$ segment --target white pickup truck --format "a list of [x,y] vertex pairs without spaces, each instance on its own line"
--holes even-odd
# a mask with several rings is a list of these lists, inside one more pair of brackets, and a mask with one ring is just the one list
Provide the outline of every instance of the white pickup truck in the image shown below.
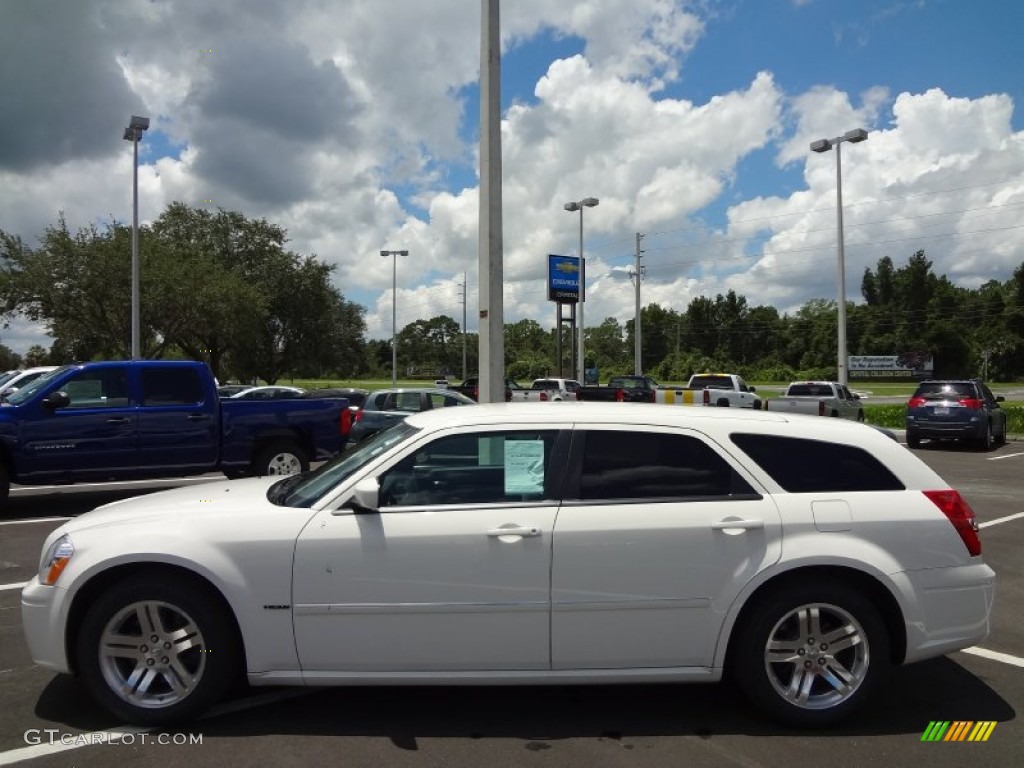
[[864,409],[858,394],[851,393],[846,386],[834,381],[798,381],[790,384],[782,397],[765,401],[765,409],[785,413],[796,413],[844,418],[861,422],[865,420]]
[[754,386],[748,386],[740,376],[733,374],[710,373],[692,375],[687,386],[678,388],[664,386],[656,392],[655,402],[667,404],[750,408],[756,410],[762,409],[762,402]]
[[572,379],[556,378],[535,379],[529,389],[516,390],[512,392],[511,402],[536,401],[554,401],[577,400],[576,393],[581,387],[578,381]]

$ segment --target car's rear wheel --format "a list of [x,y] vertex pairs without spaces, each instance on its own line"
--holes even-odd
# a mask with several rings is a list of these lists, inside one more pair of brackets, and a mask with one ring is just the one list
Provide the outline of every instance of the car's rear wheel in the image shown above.
[[0,507],[2,507],[8,500],[10,488],[10,479],[6,468],[0,461]]
[[194,718],[223,696],[240,672],[238,646],[232,624],[219,604],[198,584],[143,575],[118,583],[101,595],[87,611],[77,641],[77,665],[85,685],[96,700],[119,719],[140,725],[164,725]]
[[986,425],[984,434],[976,440],[976,445],[979,450],[988,451],[994,447],[995,443],[995,437],[993,427],[990,420]]
[[752,611],[737,628],[732,656],[732,671],[748,697],[771,717],[786,724],[803,727],[821,727],[842,719],[861,706],[883,677],[889,662],[889,645],[884,623],[874,605],[858,591],[839,583],[798,585],[770,594],[752,607]]
[[921,444],[921,438],[915,433],[909,430],[908,429],[906,436],[907,445],[911,448],[919,448]]
[[303,473],[309,470],[309,460],[304,451],[294,441],[282,441],[267,446],[258,453],[253,463],[253,474],[260,476],[285,476]]

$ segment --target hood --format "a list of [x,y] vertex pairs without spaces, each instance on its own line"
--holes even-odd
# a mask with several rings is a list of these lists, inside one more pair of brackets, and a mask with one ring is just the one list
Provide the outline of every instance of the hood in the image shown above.
[[173,517],[178,524],[193,517],[200,519],[232,517],[251,517],[260,510],[281,510],[267,500],[267,490],[281,477],[262,477],[209,482],[156,492],[117,501],[101,506],[66,523],[62,530],[69,532],[130,522],[136,523]]

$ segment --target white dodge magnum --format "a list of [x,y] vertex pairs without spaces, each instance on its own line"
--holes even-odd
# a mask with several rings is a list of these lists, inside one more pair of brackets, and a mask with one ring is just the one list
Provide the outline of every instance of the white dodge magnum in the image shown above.
[[887,666],[923,660],[975,644],[988,634],[995,573],[983,562],[974,514],[964,499],[912,453],[874,428],[851,422],[741,410],[566,402],[453,408],[414,415],[309,474],[229,481],[173,490],[107,505],[62,525],[45,542],[38,575],[22,592],[24,627],[33,658],[49,670],[77,674],[99,702],[119,718],[141,724],[165,724],[194,717],[219,699],[240,674],[254,684],[359,685],[370,683],[515,684],[717,681],[728,672],[767,715],[797,726],[827,726],[858,708],[885,679]]

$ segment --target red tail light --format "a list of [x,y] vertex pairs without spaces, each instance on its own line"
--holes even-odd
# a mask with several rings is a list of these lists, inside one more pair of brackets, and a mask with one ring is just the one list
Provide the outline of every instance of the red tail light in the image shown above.
[[970,398],[963,398],[959,400],[960,404],[968,408],[975,409],[981,409],[983,406],[983,401],[978,399]]
[[542,391],[539,396],[540,401],[547,401],[549,398],[548,393]]
[[826,408],[825,403],[824,401],[819,401],[818,415],[820,416],[824,416]]
[[479,400],[479,389],[478,387],[474,387],[472,391],[472,399],[477,400]]
[[703,389],[703,404],[707,406],[711,404],[710,393],[709,389]]
[[922,397],[912,397],[908,402],[908,407],[912,408],[916,408],[924,406],[927,401]]
[[353,424],[361,421],[363,414],[362,408],[355,412],[353,420]]
[[624,390],[620,388],[616,389],[616,402],[623,402],[625,398]]
[[341,412],[340,417],[339,430],[342,437],[347,437],[352,425],[352,413],[350,409],[346,407]]
[[923,491],[924,495],[930,499],[948,518],[960,536],[972,557],[980,555],[982,550],[975,514],[969,505],[956,490],[945,490]]

